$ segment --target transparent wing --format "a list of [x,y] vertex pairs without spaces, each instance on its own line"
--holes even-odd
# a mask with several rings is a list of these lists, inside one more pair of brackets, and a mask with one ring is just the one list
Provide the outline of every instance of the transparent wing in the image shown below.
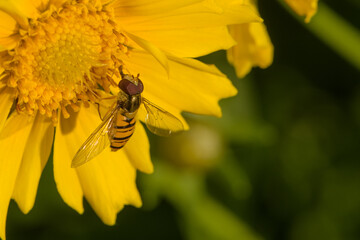
[[117,114],[118,108],[114,108],[110,111],[109,111],[102,122],[94,131],[78,150],[72,161],[72,167],[77,167],[89,161],[96,156],[101,153],[104,149],[110,145],[110,141],[108,136],[108,132],[111,131],[114,121],[114,119]]
[[146,98],[142,98],[142,101],[147,112],[147,114],[145,118],[145,123],[148,129],[153,133],[157,135],[164,136],[169,136],[171,133],[180,131],[184,130],[184,127],[181,121],[173,115],[152,103],[148,100]]
[[110,111],[112,111],[115,106],[116,102],[116,96],[109,96],[111,97],[102,98],[100,102],[98,103],[96,103],[98,107],[98,112],[101,119],[102,120],[104,120],[107,115]]

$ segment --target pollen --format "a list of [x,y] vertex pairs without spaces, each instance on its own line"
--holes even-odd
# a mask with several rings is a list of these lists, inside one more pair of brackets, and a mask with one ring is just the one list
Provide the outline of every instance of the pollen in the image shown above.
[[0,78],[10,87],[16,89],[16,107],[17,111],[33,115],[38,112],[51,118],[56,123],[60,111],[66,119],[70,115],[66,108],[71,107],[74,111],[78,110],[81,102],[98,102],[100,98],[98,92],[100,88],[106,91],[115,83],[111,78],[123,64],[121,59],[128,54],[127,39],[116,24],[113,12],[103,7],[85,0],[83,1],[68,1],[59,10],[51,7],[36,19],[29,19],[29,28],[25,30],[20,30],[21,39],[13,50],[8,50],[0,66],[4,70]]

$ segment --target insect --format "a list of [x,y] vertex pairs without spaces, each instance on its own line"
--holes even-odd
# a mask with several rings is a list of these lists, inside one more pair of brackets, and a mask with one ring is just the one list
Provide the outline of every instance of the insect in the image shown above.
[[182,122],[173,115],[152,103],[141,95],[144,88],[142,81],[139,79],[139,75],[135,77],[131,75],[122,73],[124,72],[120,68],[121,80],[118,84],[119,92],[112,106],[103,119],[101,123],[88,138],[83,144],[77,152],[72,161],[72,167],[77,167],[89,161],[103,151],[106,147],[110,146],[111,151],[116,151],[124,147],[125,145],[131,137],[135,129],[137,112],[142,103],[143,104],[147,113],[145,119],[145,123],[148,129],[153,133],[162,136],[168,136],[173,132],[180,131],[184,129]]

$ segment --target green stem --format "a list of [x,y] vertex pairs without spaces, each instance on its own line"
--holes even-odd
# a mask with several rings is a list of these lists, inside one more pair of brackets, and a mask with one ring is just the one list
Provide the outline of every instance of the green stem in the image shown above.
[[[356,68],[360,71],[360,31],[357,29],[322,2],[319,2],[318,11],[312,19],[308,25],[304,23],[307,28],[311,31],[321,40],[346,60]],[[281,5],[285,6],[284,0],[280,0]],[[303,22],[303,18],[297,17],[299,21]],[[291,11],[289,7],[284,7],[290,11]]]

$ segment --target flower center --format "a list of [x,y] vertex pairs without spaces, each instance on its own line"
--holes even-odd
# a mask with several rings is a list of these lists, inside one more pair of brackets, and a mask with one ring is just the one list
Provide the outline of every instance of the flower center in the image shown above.
[[101,52],[101,40],[96,31],[83,23],[81,25],[85,25],[87,27],[80,29],[80,25],[81,24],[75,26],[70,22],[66,21],[65,25],[56,27],[56,32],[52,35],[53,39],[48,42],[43,46],[33,52],[34,60],[30,63],[33,68],[33,73],[35,77],[54,86],[66,86],[71,87],[74,83],[82,81],[84,75],[90,75],[89,72],[92,66],[98,64],[98,57]]
[[20,31],[22,37],[15,49],[9,50],[5,59],[0,65],[5,70],[1,78],[6,82],[8,86],[16,89],[17,110],[32,115],[38,112],[52,118],[55,124],[60,109],[65,117],[70,117],[66,109],[69,105],[77,111],[80,101],[99,102],[99,85],[106,91],[115,83],[111,78],[114,74],[118,75],[118,68],[123,64],[121,58],[129,52],[126,46],[127,39],[118,28],[114,20],[113,13],[101,6],[97,7],[86,1],[68,1],[59,9],[49,9],[38,18],[29,20],[30,25],[29,29]]

